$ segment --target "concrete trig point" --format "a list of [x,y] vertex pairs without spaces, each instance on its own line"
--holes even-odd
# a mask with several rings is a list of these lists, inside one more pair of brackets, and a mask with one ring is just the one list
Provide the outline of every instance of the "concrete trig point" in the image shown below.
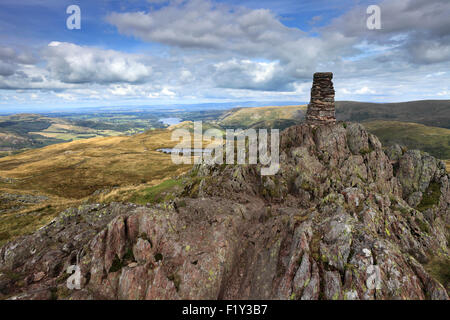
[[306,118],[306,122],[309,124],[316,125],[333,124],[336,122],[335,113],[335,106],[334,102],[335,92],[332,81],[333,75],[331,72],[314,73],[313,84],[311,91],[311,99],[307,109]]

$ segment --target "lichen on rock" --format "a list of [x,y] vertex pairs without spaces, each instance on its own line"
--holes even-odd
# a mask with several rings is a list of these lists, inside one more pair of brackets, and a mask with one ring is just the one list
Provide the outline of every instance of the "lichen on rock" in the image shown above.
[[[98,298],[115,299],[448,299],[448,285],[438,273],[443,268],[432,268],[434,260],[445,266],[448,259],[450,179],[440,161],[420,152],[399,150],[384,151],[377,138],[366,132],[362,125],[337,123],[323,126],[299,125],[288,128],[281,133],[280,149],[281,169],[275,176],[261,177],[258,165],[197,165],[185,178],[185,189],[166,206],[140,206],[129,204],[90,204],[66,211],[50,224],[33,234],[15,240],[0,248],[0,291],[3,296],[21,299],[94,299]],[[66,290],[66,267],[76,263],[81,267],[82,290]]]

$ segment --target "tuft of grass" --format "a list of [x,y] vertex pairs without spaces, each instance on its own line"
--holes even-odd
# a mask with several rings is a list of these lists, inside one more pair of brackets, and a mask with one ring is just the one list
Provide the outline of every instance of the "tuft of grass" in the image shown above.
[[123,256],[121,260],[117,254],[116,254],[113,260],[113,262],[109,270],[109,273],[116,272],[120,270],[131,262],[135,261],[135,257],[134,256],[131,248],[128,248],[128,249]]
[[112,263],[111,268],[110,266],[109,273],[111,273],[116,272],[122,269],[124,265],[121,259],[116,255],[115,256]]
[[365,155],[370,153],[374,150],[370,148],[365,148],[360,150],[360,154],[364,156]]
[[417,207],[418,210],[422,212],[439,204],[439,201],[441,193],[440,191],[441,187],[440,183],[435,182],[431,182],[429,186],[423,195],[422,199],[420,203]]
[[168,276],[168,280],[172,281],[174,285],[177,292],[178,292],[180,287],[181,281],[181,277],[177,274],[175,273]]
[[17,282],[23,279],[24,277],[23,275],[9,270],[2,270],[0,273],[2,273],[10,280]]
[[173,193],[178,189],[182,187],[182,183],[181,180],[173,179],[169,179],[157,185],[149,187],[135,194],[131,198],[131,202],[139,204],[144,205],[148,203],[158,203],[170,200],[170,199],[174,198]]
[[446,289],[449,293],[450,285],[450,259],[443,257],[434,257],[424,266],[426,270],[431,276],[442,284]]
[[428,224],[424,221],[418,218],[415,218],[415,221],[419,227],[420,230],[425,233],[429,234],[430,232],[430,228]]

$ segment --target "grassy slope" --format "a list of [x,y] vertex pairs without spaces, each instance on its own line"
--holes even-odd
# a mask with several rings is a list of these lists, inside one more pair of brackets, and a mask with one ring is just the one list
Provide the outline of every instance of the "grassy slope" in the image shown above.
[[383,145],[391,145],[397,143],[401,145],[404,145],[411,149],[417,149],[425,151],[438,158],[443,159],[450,159],[450,129],[427,126],[421,124],[393,121],[373,121],[369,122],[365,122],[364,125],[366,129],[379,137]]
[[336,114],[338,120],[359,122],[363,121],[380,120],[386,120],[419,123],[430,126],[446,128],[450,129],[450,100],[425,100],[421,101],[416,101],[397,103],[370,103],[362,102],[340,101],[336,102]]
[[38,148],[57,143],[100,136],[115,136],[122,133],[109,129],[98,129],[77,125],[73,122],[69,120],[58,118],[53,118],[35,114],[15,114],[17,115],[5,116],[0,117],[0,149],[1,155],[5,155],[32,148]]
[[235,128],[239,127],[244,128],[251,127],[263,121],[286,120],[299,120],[303,118],[306,111],[306,106],[283,106],[281,107],[271,106],[265,107],[243,108],[232,110],[224,115],[219,121],[220,125],[224,127]]
[[35,190],[48,194],[66,198],[82,198],[99,189],[118,186],[143,183],[156,179],[160,179],[184,169],[172,164],[170,156],[156,151],[157,148],[174,146],[175,142],[170,141],[170,130],[157,130],[146,133],[132,136],[123,136],[89,139],[48,146],[42,149],[30,150],[20,154],[0,159],[0,177],[14,179],[16,183],[4,185],[6,187],[21,190]]
[[[154,150],[164,147],[172,147],[177,143],[171,141],[171,132],[167,130],[157,130],[132,136],[124,136],[96,138],[53,145],[38,149],[31,150],[12,156],[5,157],[0,159],[0,193],[39,195],[49,196],[49,200],[34,204],[24,205],[19,203],[20,209],[0,212],[0,245],[13,238],[33,231],[49,222],[57,214],[66,208],[78,205],[87,200],[98,202],[119,201],[126,201],[132,199],[135,194],[163,181],[168,178],[180,175],[189,169],[191,165],[174,165],[169,155]],[[106,190],[97,195],[91,194],[98,189]]]

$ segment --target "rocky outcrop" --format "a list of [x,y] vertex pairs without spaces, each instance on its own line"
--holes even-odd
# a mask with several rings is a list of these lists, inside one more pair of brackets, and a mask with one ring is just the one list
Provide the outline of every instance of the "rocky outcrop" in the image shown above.
[[[305,299],[448,299],[446,288],[428,267],[435,257],[448,262],[448,223],[450,200],[450,181],[441,162],[425,154],[399,149],[385,151],[376,137],[366,132],[361,125],[353,123],[339,123],[332,125],[314,127],[306,124],[288,128],[281,135],[281,170],[274,176],[261,176],[258,165],[195,166],[186,178],[184,191],[173,201],[149,207],[122,204],[88,205],[62,213],[56,220],[34,234],[10,242],[0,249],[0,291],[5,298],[30,299]],[[69,290],[66,285],[68,265],[79,264],[81,271],[81,290]]]
[[330,71],[323,73],[315,73],[313,79],[313,83],[311,91],[311,99],[307,109],[306,120],[307,124],[316,125],[333,124],[336,122],[335,111],[335,105],[334,101],[335,93],[332,81],[333,75]]

